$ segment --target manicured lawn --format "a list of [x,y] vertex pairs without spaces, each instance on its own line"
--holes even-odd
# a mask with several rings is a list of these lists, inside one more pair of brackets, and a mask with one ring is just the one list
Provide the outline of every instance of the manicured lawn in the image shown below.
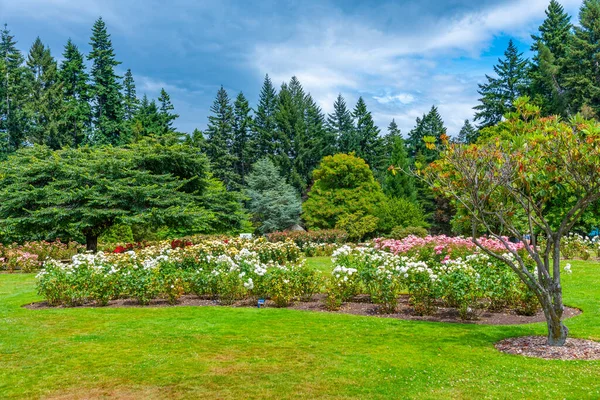
[[331,257],[310,257],[308,258],[307,259],[307,264],[313,268],[327,274],[331,273],[333,266],[331,261]]
[[[306,398],[344,399],[357,398],[600,398],[600,362],[545,361],[501,354],[493,348],[494,342],[509,336],[545,333],[543,324],[501,327],[402,321],[380,318],[274,309],[252,309],[217,307],[194,308],[188,307],[157,308],[32,310],[21,308],[23,304],[40,299],[35,293],[33,275],[0,274],[0,398],[86,398],[95,397],[177,399],[182,398],[263,399]],[[600,341],[600,265],[592,262],[572,262],[574,274],[565,276],[565,300],[567,304],[582,308],[585,313],[566,322],[574,336]]]

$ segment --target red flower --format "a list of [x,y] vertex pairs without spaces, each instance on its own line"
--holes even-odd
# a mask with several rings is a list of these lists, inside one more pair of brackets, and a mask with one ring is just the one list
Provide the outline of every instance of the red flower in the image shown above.
[[123,253],[127,250],[122,246],[118,246],[114,249],[113,253]]

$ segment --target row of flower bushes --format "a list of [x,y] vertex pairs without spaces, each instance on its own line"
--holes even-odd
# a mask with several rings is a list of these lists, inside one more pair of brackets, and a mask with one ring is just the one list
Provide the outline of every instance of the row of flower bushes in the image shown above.
[[23,272],[31,272],[39,269],[47,258],[58,259],[69,259],[74,255],[85,251],[85,246],[75,242],[65,243],[58,240],[53,242],[43,241],[33,241],[20,244],[0,244],[0,270],[4,270],[12,272],[19,270]]
[[290,240],[294,242],[304,253],[307,257],[320,256],[331,256],[335,249],[341,245],[347,243],[348,239],[348,235],[345,231],[336,229],[329,229],[327,230],[301,231],[291,231],[275,232],[267,234],[266,237],[270,242],[284,242]]

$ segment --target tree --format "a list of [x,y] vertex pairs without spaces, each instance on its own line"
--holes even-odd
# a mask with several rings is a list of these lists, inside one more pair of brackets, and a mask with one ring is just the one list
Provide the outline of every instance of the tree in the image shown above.
[[61,124],[61,128],[70,138],[69,144],[73,147],[78,147],[86,141],[90,133],[91,124],[90,89],[88,83],[89,75],[87,74],[83,56],[74,43],[69,39],[65,47],[59,74],[62,87],[62,93],[64,105],[64,112]]
[[346,102],[340,93],[334,103],[334,109],[333,113],[329,114],[327,120],[327,128],[330,132],[330,134],[336,138],[337,146],[337,151],[344,153],[352,151],[353,141],[353,135],[354,127],[351,112],[347,109]]
[[84,236],[88,250],[96,251],[97,237],[115,224],[162,226],[186,226],[200,231],[207,230],[214,216],[210,211],[200,205],[207,186],[208,163],[203,155],[196,150],[180,144],[163,144],[156,142],[140,142],[127,148],[105,147],[70,149],[52,151],[46,147],[36,147],[21,150],[8,158],[2,165],[0,217],[4,227],[18,239],[77,239]]
[[90,44],[92,49],[88,56],[88,60],[92,62],[91,72],[92,84],[91,89],[93,105],[92,109],[93,123],[93,142],[100,144],[110,144],[115,145],[120,144],[122,140],[121,135],[123,131],[123,97],[121,91],[120,77],[115,74],[115,67],[121,63],[116,61],[112,44],[103,19],[99,18],[93,26]]
[[415,127],[409,133],[407,143],[408,155],[412,160],[416,160],[422,157],[425,162],[429,163],[438,158],[439,153],[436,148],[428,145],[428,143],[432,143],[439,142],[446,134],[446,128],[437,108],[433,105],[429,112],[421,118],[417,118]]
[[597,62],[600,54],[600,27],[598,23],[600,19],[600,0],[585,0],[580,8],[579,25],[573,28],[574,32],[567,48],[564,83],[568,89],[571,106],[575,111],[579,111],[588,106],[594,115],[600,113],[600,67]]
[[132,120],[137,111],[139,104],[139,99],[137,99],[135,82],[132,74],[131,69],[127,69],[123,81],[123,99],[124,113],[123,117],[126,122]]
[[[600,123],[586,120],[579,115],[565,123],[557,117],[540,118],[541,108],[531,105],[525,97],[515,102],[516,112],[509,114],[499,127],[503,132],[510,131],[512,135],[499,136],[475,145],[466,146],[451,144],[440,159],[425,174],[425,179],[445,194],[451,197],[456,205],[470,216],[474,240],[484,252],[506,263],[536,295],[544,311],[548,329],[548,345],[564,345],[568,331],[562,322],[563,308],[560,261],[560,247],[562,239],[578,221],[588,206],[600,199]],[[476,234],[479,229],[501,241],[505,248],[501,251],[494,251],[481,246]],[[515,237],[522,243],[525,254],[516,250],[504,235]],[[531,244],[528,235],[533,235]]]
[[407,156],[406,146],[396,123],[393,119],[388,128],[388,133],[385,138],[387,143],[386,147],[389,149],[389,155],[387,165],[393,167],[385,174],[382,185],[383,189],[386,196],[393,198],[403,198],[416,203],[416,191],[413,176],[409,173],[410,167],[410,161]]
[[266,75],[264,81],[260,94],[259,100],[254,120],[253,128],[253,132],[255,147],[255,155],[252,159],[257,159],[272,155],[274,151],[273,142],[277,125],[275,114],[277,110],[277,94],[268,75]]
[[498,64],[494,66],[494,71],[497,77],[493,77],[486,75],[487,82],[479,85],[478,93],[482,96],[479,100],[481,104],[474,107],[476,111],[475,116],[475,121],[481,121],[480,127],[485,127],[492,126],[501,121],[503,115],[514,110],[513,103],[521,95],[526,94],[528,82],[528,62],[518,50],[511,38],[504,54],[504,59],[498,59]]
[[377,227],[380,234],[389,234],[394,228],[421,227],[427,227],[428,225],[425,220],[425,216],[423,211],[420,206],[409,200],[402,198],[387,198],[377,209],[376,214],[378,221]]
[[468,119],[464,123],[464,124],[459,133],[457,139],[457,143],[468,144],[475,143],[479,135],[479,131],[472,125]]
[[240,176],[235,172],[233,167],[236,160],[231,151],[233,138],[233,110],[226,90],[221,86],[217,93],[216,97],[210,110],[212,114],[208,117],[209,121],[205,131],[206,137],[206,153],[211,163],[213,173],[216,177],[224,182],[228,190],[238,189],[240,182]]
[[349,150],[355,152],[358,157],[363,158],[372,169],[377,173],[386,168],[381,165],[381,156],[384,150],[384,144],[382,139],[379,135],[380,129],[376,126],[363,98],[360,96],[352,114],[355,121],[355,126],[351,147]]
[[551,0],[545,13],[546,17],[539,29],[539,34],[531,36],[534,42],[531,48],[535,53],[533,57],[529,75],[530,79],[530,90],[536,102],[540,104],[545,115],[570,115],[564,77],[565,70],[564,66],[568,45],[571,40],[571,32],[572,26],[569,15],[565,11],[561,4],[555,0]]
[[167,92],[162,88],[158,99],[160,106],[159,115],[161,122],[162,127],[161,134],[165,134],[176,131],[172,123],[180,116],[174,113],[174,107]]
[[136,141],[145,136],[161,136],[164,132],[163,118],[161,118],[160,112],[155,100],[149,101],[147,95],[144,95],[140,103],[133,120],[131,123],[131,136],[130,141]]
[[250,199],[248,203],[248,209],[253,216],[253,220],[257,225],[257,231],[262,234],[277,231],[284,230],[298,223],[301,210],[301,201],[295,189],[285,181],[272,161],[267,158],[263,158],[252,165],[252,171],[247,178],[248,186],[246,192],[248,198]]
[[335,154],[337,155],[324,157],[319,167],[313,173],[315,181],[302,207],[303,211],[302,217],[308,227],[312,229],[328,229],[337,228],[345,230],[351,228],[355,237],[352,239],[360,239],[376,230],[378,219],[375,215],[378,207],[385,199],[380,186],[375,180],[372,172],[365,161],[351,154]]
[[233,113],[233,137],[232,152],[235,159],[234,169],[236,174],[240,176],[240,184],[244,186],[246,181],[246,177],[250,170],[252,163],[253,147],[256,143],[253,143],[251,133],[253,120],[250,114],[251,109],[247,100],[241,91],[235,99]]

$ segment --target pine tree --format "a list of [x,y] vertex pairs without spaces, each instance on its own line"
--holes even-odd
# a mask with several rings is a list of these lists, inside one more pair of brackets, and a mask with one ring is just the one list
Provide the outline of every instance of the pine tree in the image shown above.
[[89,103],[90,97],[88,81],[90,76],[87,74],[83,56],[74,43],[69,39],[65,47],[59,74],[63,92],[64,112],[61,124],[61,128],[70,138],[69,144],[73,147],[76,148],[86,141],[90,132],[91,122],[91,108]]
[[278,105],[275,117],[277,123],[277,127],[273,141],[274,145],[273,153],[271,158],[280,171],[283,171],[287,182],[299,189],[302,185],[301,180],[294,167],[294,159],[296,158],[297,142],[298,136],[303,129],[303,110],[298,107],[299,88],[295,86],[291,92],[289,84],[283,83],[278,94]]
[[539,34],[532,35],[533,43],[531,50],[535,52],[530,70],[531,90],[534,100],[540,104],[544,114],[570,115],[564,79],[565,70],[564,66],[568,45],[571,39],[571,27],[570,17],[565,11],[561,4],[555,0],[551,0],[545,13],[546,17],[539,29]]
[[391,171],[387,171],[384,177],[382,186],[386,196],[393,198],[403,198],[413,202],[416,202],[416,191],[413,177],[410,174],[410,161],[407,155],[406,146],[395,120],[392,120],[388,127],[388,132],[385,138],[386,146],[389,150],[388,159],[388,166],[396,167]]
[[571,106],[574,111],[579,111],[588,106],[594,114],[600,113],[600,65],[598,65],[598,57],[600,57],[600,16],[600,0],[585,0],[580,8],[579,25],[574,27],[574,34],[567,51],[566,61],[565,85],[568,89]]
[[353,145],[354,126],[353,125],[352,116],[346,105],[345,100],[340,93],[334,103],[334,109],[333,113],[329,114],[327,120],[327,127],[332,135],[336,138],[337,145],[337,149],[339,152],[346,153],[352,151]]
[[415,127],[409,132],[409,136],[407,141],[408,155],[413,161],[418,159],[420,156],[424,157],[423,160],[427,163],[434,161],[439,155],[437,148],[431,149],[427,147],[425,140],[428,137],[433,138],[436,143],[440,143],[442,136],[446,134],[446,130],[442,119],[436,107],[433,105],[428,114],[424,114],[422,118],[417,118]]
[[240,184],[245,185],[247,175],[253,162],[252,157],[253,153],[252,148],[254,144],[251,137],[252,124],[251,109],[247,100],[241,91],[235,99],[233,113],[233,138],[232,153],[235,159],[234,169],[236,173],[240,178]]
[[205,131],[206,137],[206,153],[211,163],[213,174],[219,179],[223,181],[228,190],[234,190],[239,188],[240,177],[234,170],[234,165],[236,160],[231,151],[233,138],[233,111],[227,91],[221,86],[210,109],[212,114],[208,118],[208,125]]
[[457,138],[457,142],[463,144],[470,144],[476,141],[479,134],[478,130],[472,125],[468,119],[463,123],[464,124],[459,133]]
[[256,154],[252,159],[259,159],[259,158],[272,155],[274,151],[273,142],[277,125],[275,117],[277,109],[277,94],[268,75],[266,75],[264,81],[260,94],[259,100],[254,120],[253,129],[253,134]]
[[127,69],[123,81],[123,90],[124,120],[128,121],[132,120],[136,112],[139,105],[139,100],[136,94],[136,88],[134,80],[131,69]]
[[0,152],[5,155],[22,147],[25,142],[25,135],[28,121],[25,108],[27,97],[27,81],[28,72],[27,68],[22,65],[24,60],[22,55],[16,46],[16,42],[5,24],[3,29],[0,33],[0,57],[3,61],[3,69],[0,79],[0,136]]
[[162,124],[162,134],[166,134],[170,132],[174,132],[175,130],[173,123],[180,115],[174,113],[174,107],[167,92],[163,88],[161,91],[160,96],[158,100],[160,104],[160,109],[159,113]]
[[136,141],[145,136],[154,136],[161,135],[164,129],[163,120],[161,117],[160,112],[155,100],[150,101],[147,96],[144,94],[131,123],[131,141]]
[[379,135],[380,129],[375,125],[371,114],[368,110],[363,98],[360,96],[352,115],[355,120],[355,126],[351,148],[350,150],[355,152],[357,156],[364,159],[374,172],[376,178],[387,166],[383,166],[387,160],[382,160],[382,156],[384,151],[384,144],[382,139]]
[[92,62],[91,75],[92,81],[93,117],[93,124],[94,128],[93,139],[95,143],[116,145],[122,142],[121,134],[123,133],[123,100],[121,90],[120,77],[115,74],[115,67],[121,63],[116,61],[111,41],[103,19],[99,18],[94,24],[90,44],[92,49],[87,59]]
[[473,108],[477,110],[475,117],[475,121],[481,121],[480,127],[492,126],[500,122],[504,114],[513,110],[513,102],[527,91],[528,80],[527,76],[528,72],[528,62],[519,51],[511,39],[504,54],[504,59],[498,59],[498,65],[494,66],[494,71],[497,76],[496,78],[486,75],[487,82],[479,85],[478,93],[482,96],[479,100],[482,103]]

